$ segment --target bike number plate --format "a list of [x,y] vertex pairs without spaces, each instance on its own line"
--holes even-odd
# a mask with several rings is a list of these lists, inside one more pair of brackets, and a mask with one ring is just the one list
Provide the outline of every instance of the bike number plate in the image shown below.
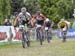
[[48,30],[48,27],[45,27],[45,30]]

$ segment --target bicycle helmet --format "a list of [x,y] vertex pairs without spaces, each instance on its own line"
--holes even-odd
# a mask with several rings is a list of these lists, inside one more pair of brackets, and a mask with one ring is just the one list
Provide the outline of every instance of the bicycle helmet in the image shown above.
[[64,22],[66,20],[63,18],[62,17],[61,22]]
[[48,18],[44,21],[48,22],[50,20]]
[[22,7],[21,10],[22,13],[25,13],[26,12],[26,8],[24,7]]

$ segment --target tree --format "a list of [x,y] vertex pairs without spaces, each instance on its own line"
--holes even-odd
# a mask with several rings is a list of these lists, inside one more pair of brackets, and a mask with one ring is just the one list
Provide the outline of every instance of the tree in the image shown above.
[[38,4],[37,0],[25,0],[24,4],[25,6],[28,10],[28,12],[32,13],[30,14],[35,14],[37,10],[38,11],[40,9]]
[[9,10],[11,10],[10,1],[11,0],[3,0],[3,12],[4,18],[7,16],[9,16],[11,11]]
[[3,2],[4,1],[0,0],[0,24],[1,24],[3,17],[3,15],[2,12],[3,14],[2,10]]
[[[59,10],[58,12],[60,16],[61,15],[66,18],[71,18],[72,17],[73,5],[71,2],[71,0],[62,0],[58,2],[58,6]],[[62,11],[62,12],[61,13],[61,11]]]
[[10,11],[11,7],[10,4],[10,0],[0,0],[0,24],[2,24],[4,20],[5,17],[10,15]]
[[23,0],[11,0],[11,14],[15,15],[13,14],[16,12],[20,12],[20,10],[23,5]]
[[58,19],[59,21],[60,16],[59,18],[58,10],[58,6],[56,5],[59,0],[38,0],[38,2],[40,6],[41,10],[40,11],[47,17],[53,20],[56,20],[55,22],[57,22],[57,20],[55,19]]
[[71,15],[73,10],[72,6],[73,6],[71,2],[71,0],[38,0],[39,6],[40,4],[40,8],[41,10],[40,11],[47,17],[53,20],[57,23],[62,17],[69,18],[71,16],[73,15]]

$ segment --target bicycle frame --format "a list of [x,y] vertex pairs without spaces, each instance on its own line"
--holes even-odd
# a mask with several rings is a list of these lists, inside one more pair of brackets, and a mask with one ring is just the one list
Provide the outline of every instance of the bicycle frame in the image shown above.
[[25,30],[24,27],[21,27],[22,37],[22,45],[24,49],[25,47],[25,43],[27,43],[28,48],[30,45],[30,40],[28,36],[28,31]]
[[62,32],[63,42],[66,42],[66,39],[67,29],[63,30],[62,28]]
[[37,33],[37,40],[41,41],[40,42],[40,45],[42,45],[43,39],[42,27],[37,27],[36,31]]
[[47,39],[48,43],[50,43],[50,41],[52,38],[52,33],[50,28],[49,27],[46,31],[45,29],[45,36]]

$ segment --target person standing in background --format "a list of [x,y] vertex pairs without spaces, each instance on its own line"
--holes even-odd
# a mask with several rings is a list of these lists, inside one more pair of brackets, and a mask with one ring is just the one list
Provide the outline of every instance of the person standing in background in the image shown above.
[[4,22],[4,25],[7,26],[11,26],[12,25],[10,21],[10,18],[8,17],[7,16]]

